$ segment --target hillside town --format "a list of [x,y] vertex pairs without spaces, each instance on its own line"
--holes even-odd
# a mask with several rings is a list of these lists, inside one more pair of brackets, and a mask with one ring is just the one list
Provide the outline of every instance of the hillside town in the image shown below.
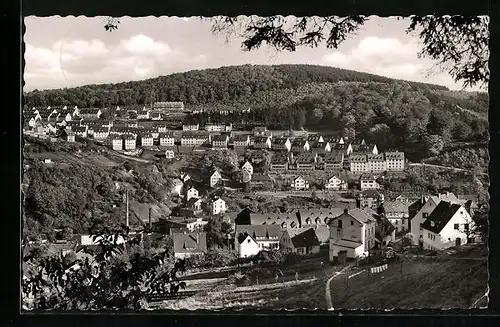
[[[223,247],[239,260],[238,267],[245,262],[253,263],[265,252],[319,259],[322,266],[328,262],[333,268],[354,262],[356,267],[365,262],[374,265],[387,262],[397,253],[402,254],[411,249],[428,253],[478,244],[484,241],[476,231],[473,218],[478,207],[474,195],[457,195],[450,192],[426,194],[413,191],[396,193],[384,191],[384,179],[388,176],[401,174],[409,166],[403,149],[379,152],[380,145],[368,143],[363,139],[350,139],[344,136],[302,132],[268,130],[265,126],[256,126],[247,130],[234,128],[232,124],[182,124],[182,117],[193,113],[186,112],[182,102],[161,102],[140,110],[116,108],[115,112],[125,111],[127,118],[121,119],[108,115],[103,119],[101,109],[70,107],[29,108],[23,111],[24,135],[54,143],[91,143],[102,147],[98,151],[117,154],[129,159],[162,157],[171,163],[207,153],[216,153],[237,158],[237,173],[230,173],[215,165],[204,167],[198,176],[185,172],[172,182],[170,193],[182,201],[169,216],[152,217],[150,207],[148,217],[142,217],[146,230],[134,229],[130,223],[128,192],[126,198],[127,212],[124,218],[129,234],[114,241],[118,244],[128,243],[125,238],[141,235],[150,242],[167,237],[172,239],[172,258],[182,262],[209,256],[210,251],[207,228],[217,221],[228,227],[223,237]],[[249,207],[238,209],[228,204],[227,191],[232,195],[251,192],[268,197],[293,196],[308,198],[337,199],[326,206],[312,207],[291,205],[279,212],[255,212]],[[43,239],[42,243],[49,244],[61,255],[66,256],[77,248],[97,247],[103,239],[89,234],[73,234],[70,239],[60,237],[56,242]],[[58,165],[57,160],[39,158],[47,165]],[[258,151],[258,156],[247,154]],[[300,279],[296,271],[296,283]],[[190,296],[197,292],[185,292]],[[276,273],[276,282],[281,275]]]

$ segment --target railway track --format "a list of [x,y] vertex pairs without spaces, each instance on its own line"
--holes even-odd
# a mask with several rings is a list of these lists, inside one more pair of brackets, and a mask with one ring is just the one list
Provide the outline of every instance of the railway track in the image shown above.
[[147,299],[152,305],[157,304],[159,305],[161,302],[171,300],[175,300],[184,299],[195,295],[199,291],[183,291],[175,294],[155,295],[151,295],[147,296]]

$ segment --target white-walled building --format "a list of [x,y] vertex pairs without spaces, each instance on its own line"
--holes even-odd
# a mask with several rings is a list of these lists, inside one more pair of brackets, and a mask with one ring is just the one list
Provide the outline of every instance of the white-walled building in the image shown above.
[[278,225],[237,225],[235,233],[235,248],[237,253],[240,258],[249,257],[256,255],[263,250],[280,250],[280,241],[284,233]]
[[210,187],[212,187],[212,188],[218,185],[222,182],[222,177],[220,173],[216,170],[212,172],[209,179]]
[[361,191],[373,189],[379,189],[379,185],[377,181],[375,180],[378,179],[374,176],[370,175],[362,175],[360,178],[360,187]]
[[369,255],[370,250],[375,247],[375,235],[376,221],[371,210],[367,209],[345,209],[344,213],[335,218],[331,219],[328,224],[330,229],[330,240],[329,257],[331,262],[338,257],[342,251],[347,258],[354,258]]
[[472,231],[474,227],[474,222],[466,209],[462,205],[445,201],[440,202],[421,226],[422,230],[422,241],[424,249],[439,250],[455,246],[459,246],[474,242],[474,237],[472,237]]
[[347,190],[348,186],[348,183],[345,181],[336,176],[331,176],[327,181],[324,186],[326,190]]
[[452,193],[444,193],[429,197],[413,217],[410,217],[410,231],[413,244],[423,246],[423,237],[421,224],[423,224],[441,201],[446,201],[448,202],[460,204],[460,200]]
[[173,159],[175,156],[175,154],[173,150],[166,150],[165,153],[165,157],[168,159]]
[[220,198],[217,199],[211,202],[211,212],[214,216],[215,215],[227,212],[226,203],[226,202]]
[[247,172],[251,175],[253,175],[253,168],[252,164],[248,161],[247,161],[242,165],[241,170],[243,170]]
[[196,188],[192,187],[191,188],[187,190],[186,195],[186,201],[188,201],[192,198],[199,198],[199,192]]
[[291,184],[291,188],[295,190],[308,190],[309,188],[309,182],[302,177],[303,176],[298,176],[293,180]]
[[163,146],[174,146],[175,144],[175,139],[173,134],[167,133],[160,133],[159,135],[160,145]]

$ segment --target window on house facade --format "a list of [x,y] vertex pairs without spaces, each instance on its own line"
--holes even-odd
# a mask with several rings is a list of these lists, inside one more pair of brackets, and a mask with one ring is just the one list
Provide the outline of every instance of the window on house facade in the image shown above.
[[459,230],[459,224],[454,224],[454,228],[455,230]]
[[423,218],[427,218],[428,217],[428,213],[425,213],[425,211],[422,215]]
[[354,223],[351,219],[350,223],[352,227],[354,224]]
[[339,219],[338,222],[338,228],[342,228],[342,220]]
[[467,232],[469,229],[469,224],[467,223],[465,225],[464,223],[464,228]]

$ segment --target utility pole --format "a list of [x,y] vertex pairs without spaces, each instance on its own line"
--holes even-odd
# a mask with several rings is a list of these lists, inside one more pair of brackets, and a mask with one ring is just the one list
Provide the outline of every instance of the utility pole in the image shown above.
[[126,226],[129,227],[129,197],[128,190],[126,190]]

